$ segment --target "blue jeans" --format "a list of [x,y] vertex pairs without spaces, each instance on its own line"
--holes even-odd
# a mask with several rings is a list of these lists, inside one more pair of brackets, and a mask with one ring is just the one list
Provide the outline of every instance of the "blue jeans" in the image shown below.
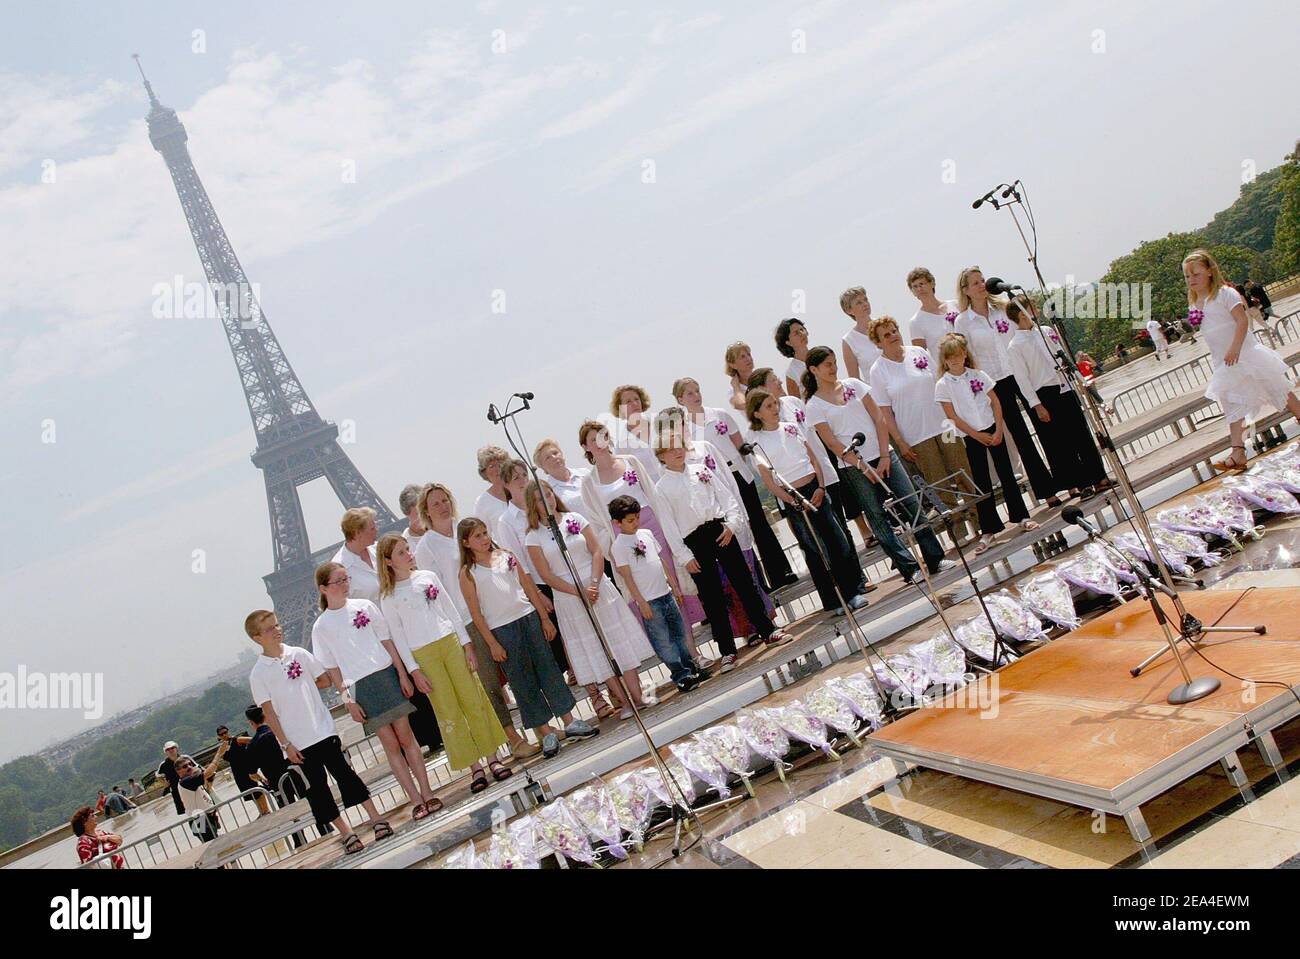
[[648,601],[654,615],[649,621],[642,618],[650,643],[656,654],[669,669],[673,683],[679,683],[691,674],[693,661],[686,643],[686,630],[677,602],[671,592],[661,597]]
[[[909,550],[902,544],[889,522],[882,500],[879,485],[871,483],[866,474],[856,468],[848,468],[842,474],[841,484],[848,487],[845,494],[856,498],[874,534],[898,571],[905,577],[910,577],[918,571],[918,567]],[[890,449],[890,472],[884,483],[894,498],[913,497],[902,504],[905,516],[915,515],[917,508],[914,488],[910,478],[896,452]],[[913,525],[914,534],[930,572],[934,572],[943,558],[944,551],[932,529],[922,518]],[[874,467],[879,463],[879,459],[870,464]]]

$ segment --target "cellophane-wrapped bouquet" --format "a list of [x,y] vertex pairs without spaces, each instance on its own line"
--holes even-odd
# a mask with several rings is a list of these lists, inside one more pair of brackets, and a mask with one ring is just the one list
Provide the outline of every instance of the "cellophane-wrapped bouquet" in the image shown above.
[[883,722],[883,705],[871,678],[864,671],[845,676],[829,678],[824,686],[845,702],[858,718],[868,723],[872,729],[879,729]]
[[[954,627],[953,632],[957,641],[967,652],[985,662],[993,664],[995,654],[995,634],[986,617],[982,613],[972,619],[963,622]],[[1008,656],[1004,651],[1004,662]]]
[[494,830],[488,848],[487,859],[490,869],[539,869],[540,865],[536,847],[536,828],[531,816],[524,816],[503,828]]
[[945,634],[940,634],[907,649],[906,653],[928,679],[928,684],[936,684],[949,687],[963,685],[967,680],[967,666],[965,654],[961,647]]
[[448,856],[444,861],[441,868],[448,869],[485,869],[490,867],[477,852],[472,838],[462,847]]
[[1163,550],[1166,546],[1202,563],[1206,567],[1219,565],[1222,561],[1220,555],[1211,549],[1206,541],[1200,535],[1167,529],[1159,525],[1152,525],[1152,535]]
[[1278,514],[1289,514],[1300,513],[1300,502],[1281,484],[1263,475],[1243,475],[1226,478],[1223,483],[1248,504]]
[[[1113,544],[1136,561],[1154,565],[1155,560],[1143,539],[1133,532],[1124,532],[1114,537]],[[1167,566],[1181,576],[1190,577],[1194,575],[1194,569],[1190,566],[1187,555],[1180,552],[1167,543],[1162,543],[1157,539],[1156,547]]]
[[1014,641],[1025,642],[1036,640],[1046,640],[1047,636],[1038,617],[1021,601],[1006,590],[1001,590],[986,597],[984,601],[995,624],[1003,636]]
[[606,850],[617,859],[627,859],[627,853],[623,845],[622,829],[613,800],[605,786],[599,783],[576,790],[565,798],[570,809],[581,826],[586,830],[589,837],[604,845]]
[[1046,619],[1069,630],[1080,627],[1081,622],[1076,613],[1069,584],[1058,575],[1056,570],[1051,570],[1021,583],[1017,588],[1021,602],[1040,618]]
[[536,810],[533,815],[539,846],[572,860],[589,864],[595,863],[597,855],[584,828],[569,808],[565,799],[560,797]]
[[896,703],[898,699],[897,694],[901,693],[915,700],[920,700],[930,684],[930,679],[916,662],[907,654],[897,654],[881,660],[872,661],[871,667],[876,678]]
[[694,733],[693,737],[727,771],[746,779],[752,777],[753,773],[751,766],[752,751],[740,729],[735,724],[723,724]]
[[783,728],[788,735],[820,750],[829,757],[839,759],[831,746],[825,724],[810,712],[798,701],[793,701],[783,706],[770,708],[761,711]]
[[[676,791],[665,781],[658,767],[652,764],[638,770],[642,780],[660,805],[671,806],[677,802]],[[664,761],[664,765],[682,791],[688,803],[693,803],[697,797],[692,776],[673,757]]]
[[1116,573],[1111,567],[1085,551],[1082,555],[1071,561],[1056,566],[1056,573],[1065,581],[1075,586],[1100,595],[1109,595],[1122,602],[1124,601]]
[[1222,487],[1197,498],[1196,502],[1209,508],[1229,526],[1244,537],[1258,540],[1263,534],[1263,527],[1256,524],[1251,506],[1230,488]]
[[645,830],[659,801],[647,784],[640,770],[634,770],[616,777],[609,785],[609,792],[614,803],[616,813],[620,827],[631,836],[633,841],[639,845],[643,840]]
[[750,749],[756,754],[774,763],[779,769],[783,768],[784,758],[791,748],[788,735],[781,725],[763,712],[750,709],[742,709],[737,713],[736,724]]
[[850,735],[857,742],[856,733],[858,722],[856,715],[849,705],[824,685],[805,693],[803,701],[805,708],[828,727]]
[[729,775],[726,769],[705,749],[697,741],[690,740],[670,745],[669,749],[685,769],[724,799],[730,796],[731,790],[728,784]]

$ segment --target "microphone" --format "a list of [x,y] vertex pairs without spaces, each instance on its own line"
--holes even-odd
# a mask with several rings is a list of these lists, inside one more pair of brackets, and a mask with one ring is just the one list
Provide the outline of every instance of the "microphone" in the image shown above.
[[1085,518],[1082,510],[1076,505],[1072,504],[1064,508],[1061,513],[1062,518],[1068,523],[1078,526],[1082,529],[1091,537],[1096,537],[1100,535],[1099,531]]
[[996,200],[993,199],[994,195],[997,191],[998,187],[994,187],[992,190],[988,191],[985,195],[973,202],[972,209],[978,209],[984,202],[994,202],[995,207],[997,205]]
[[488,421],[494,424],[499,421],[499,416],[496,409],[495,404],[489,404],[487,415]]
[[1019,291],[1023,292],[1023,287],[1017,284],[1007,282],[997,277],[989,277],[985,282],[986,290],[993,295],[999,295],[1014,291]]
[[521,393],[517,393],[511,394],[515,397],[528,401],[534,400],[534,392],[523,392]]
[[851,441],[845,452],[857,450],[860,447],[866,442],[866,435],[862,432],[858,432],[853,436]]
[[756,448],[756,443],[746,442],[739,445],[738,452],[743,456],[747,456],[752,454]]

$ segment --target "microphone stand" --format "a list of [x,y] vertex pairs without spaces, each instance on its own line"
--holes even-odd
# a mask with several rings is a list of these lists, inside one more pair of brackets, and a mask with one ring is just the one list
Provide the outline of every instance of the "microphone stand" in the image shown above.
[[[1089,392],[1077,367],[1070,359],[1074,354],[1065,329],[1047,293],[1047,286],[1038,263],[1036,225],[1031,207],[1021,192],[1025,188],[1021,180],[1015,180],[1003,194],[1004,203],[994,205],[996,209],[1007,209],[1014,221],[1043,296],[1046,316],[1056,333],[1060,345],[1053,348],[1039,324],[1039,333],[1056,363],[1058,373],[1078,397],[1097,446],[1119,485],[1120,496],[1112,501],[1118,517],[1128,520],[1143,541],[1163,583],[1173,595],[1172,600],[1179,617],[1179,638],[1194,648],[1198,646],[1197,639],[1206,629],[1186,608],[1173,586],[1173,579],[1161,554],[1143,508],[1108,431],[1102,412]],[[1172,690],[1167,697],[1168,702],[1176,705],[1194,701],[1212,693],[1221,685],[1218,679],[1207,677],[1193,681],[1167,620],[1158,614],[1170,652],[1174,655],[1185,682]],[[1213,627],[1218,631],[1260,633],[1261,626]],[[1033,240],[1027,236],[1016,213],[1015,206],[1023,207]],[[1155,659],[1150,658],[1130,673],[1136,676]]]
[[[681,833],[683,828],[692,829],[703,839],[705,835],[697,811],[692,808],[681,786],[663,761],[629,689],[627,697],[638,730],[646,742],[651,760],[668,788],[671,801],[671,821],[674,826],[672,854],[675,859],[682,852]],[[550,531],[561,553],[571,582],[597,637],[613,678],[621,678],[621,672],[606,635],[587,596],[583,578],[579,575],[559,527],[558,516],[542,494],[541,501]],[[509,445],[526,467],[540,492],[541,479],[530,457],[525,454],[526,444],[517,420],[519,414],[530,409],[531,394],[514,394],[501,413],[493,405],[489,407],[488,419],[502,427]],[[516,398],[522,404],[511,408]],[[532,782],[531,774],[525,770],[526,777]],[[745,792],[735,798],[745,799]]]
[[[994,638],[993,656],[990,673],[1011,661],[1010,650],[988,608],[974,572],[969,565],[955,531],[954,510],[946,508],[936,490],[950,493],[963,501],[970,494],[956,481],[963,480],[975,486],[964,470],[957,470],[935,484],[930,484],[920,476],[909,474],[915,489],[910,496],[890,498],[884,506],[908,532],[909,544],[921,558],[919,564],[929,586],[929,574],[915,536],[914,522],[921,521],[922,502],[927,500],[941,519],[957,551],[960,562]],[[955,635],[935,595],[930,598],[953,642],[957,642]],[[918,500],[915,512],[903,504],[912,499]],[[992,493],[982,493],[977,497],[971,497],[977,501]],[[945,488],[944,483],[950,481],[950,485]]]
[[[865,636],[853,609],[844,595],[835,575],[822,539],[811,520],[809,515],[817,509],[775,468],[759,441],[747,445],[762,455],[762,461],[767,466],[778,486],[795,500],[796,508],[804,514],[803,520],[809,531],[821,561],[829,576],[837,598],[849,621],[851,633],[856,636],[860,649],[868,665],[867,673],[875,689],[882,707],[887,706],[889,700],[871,665],[869,652],[874,653],[889,668],[884,659]],[[823,486],[823,495],[827,495]]]

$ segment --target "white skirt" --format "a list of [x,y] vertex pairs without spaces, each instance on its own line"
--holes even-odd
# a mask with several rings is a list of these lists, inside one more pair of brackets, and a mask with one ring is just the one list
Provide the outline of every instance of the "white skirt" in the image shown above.
[[1254,422],[1266,409],[1285,410],[1288,395],[1294,387],[1287,377],[1287,366],[1277,354],[1254,341],[1253,336],[1248,338],[1237,364],[1230,367],[1212,356],[1214,371],[1205,391],[1206,397],[1220,404],[1229,423],[1245,420]]
[[[557,591],[554,595],[555,614],[568,658],[578,685],[585,686],[609,679],[612,675],[605,655],[580,599],[570,594]],[[643,627],[619,596],[613,585],[602,576],[599,597],[593,608],[621,672],[632,670],[654,654]]]

